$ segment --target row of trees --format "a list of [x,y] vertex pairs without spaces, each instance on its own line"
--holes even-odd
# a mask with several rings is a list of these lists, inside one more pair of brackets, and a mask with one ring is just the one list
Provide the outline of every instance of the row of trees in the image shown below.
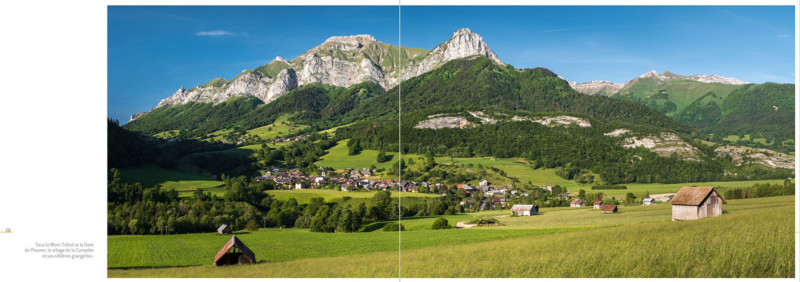
[[787,179],[783,184],[770,184],[766,183],[762,184],[754,184],[753,186],[745,188],[736,188],[730,189],[725,192],[725,199],[740,199],[753,198],[766,197],[790,195],[795,195],[795,186],[794,182]]

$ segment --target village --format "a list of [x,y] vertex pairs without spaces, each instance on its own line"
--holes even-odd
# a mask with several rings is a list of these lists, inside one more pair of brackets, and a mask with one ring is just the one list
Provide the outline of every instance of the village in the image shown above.
[[[297,169],[286,169],[274,168],[268,169],[264,175],[255,177],[255,182],[274,181],[277,189],[282,190],[319,189],[337,189],[344,192],[388,191],[399,191],[409,193],[432,193],[444,195],[449,188],[444,184],[423,182],[419,183],[409,180],[377,179],[377,168],[347,169],[339,172],[320,166],[318,174],[306,174]],[[718,191],[712,187],[682,187],[678,193],[651,194],[641,200],[641,205],[647,206],[659,203],[670,203],[673,207],[673,220],[690,220],[721,215],[722,204],[726,203]],[[510,208],[512,216],[532,216],[537,214],[539,207],[534,204],[510,204],[512,199],[531,196],[529,193],[503,186],[499,187],[493,186],[486,180],[482,179],[477,186],[466,184],[459,184],[454,186],[460,194],[463,190],[463,196],[460,205],[466,209],[472,208],[472,202],[465,199],[472,197],[481,199],[478,211],[505,209]],[[559,194],[553,195],[559,200],[570,200],[569,207],[576,208],[587,207],[588,203],[577,197],[570,196],[566,190],[558,189]],[[606,204],[602,201],[593,201],[590,206],[605,214],[613,214],[619,211],[618,205]],[[545,185],[537,188],[550,192],[554,191],[555,185]]]

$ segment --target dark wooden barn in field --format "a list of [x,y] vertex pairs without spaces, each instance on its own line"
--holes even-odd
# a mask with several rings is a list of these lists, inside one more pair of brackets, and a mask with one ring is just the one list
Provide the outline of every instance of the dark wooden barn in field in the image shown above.
[[670,202],[672,205],[672,220],[694,220],[702,218],[718,216],[722,214],[722,204],[726,204],[726,202],[714,187],[683,187]]
[[256,262],[254,253],[241,241],[234,235],[231,238],[216,255],[213,264],[217,266],[239,264],[251,264]]
[[616,205],[602,205],[601,209],[602,213],[616,213],[617,211],[618,210]]

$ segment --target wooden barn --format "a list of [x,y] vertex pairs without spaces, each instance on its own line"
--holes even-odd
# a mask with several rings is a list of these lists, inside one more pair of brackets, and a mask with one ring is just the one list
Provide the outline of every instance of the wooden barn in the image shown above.
[[256,261],[254,253],[241,241],[234,235],[231,238],[216,255],[214,259],[214,265],[218,266],[238,264],[252,264]]
[[617,206],[615,205],[603,205],[601,209],[602,213],[616,213],[617,211]]
[[218,233],[221,234],[230,234],[232,233],[232,229],[229,225],[225,224],[222,224],[217,230]]
[[654,205],[656,204],[655,199],[651,198],[644,198],[642,202],[643,205]]
[[586,203],[580,199],[576,198],[570,202],[570,207],[585,207],[586,205]]
[[530,216],[535,215],[538,211],[538,206],[536,205],[514,205],[511,210],[513,215],[514,214],[520,216]]
[[595,201],[593,204],[593,209],[601,209],[602,205],[603,205],[602,201]]
[[693,220],[708,217],[718,216],[722,214],[722,204],[726,204],[726,202],[715,188],[711,187],[683,187],[670,202],[672,205],[672,220]]

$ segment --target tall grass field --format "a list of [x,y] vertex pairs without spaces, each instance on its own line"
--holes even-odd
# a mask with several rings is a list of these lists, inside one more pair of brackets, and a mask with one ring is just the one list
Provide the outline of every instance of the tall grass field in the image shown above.
[[[794,196],[729,200],[721,216],[691,221],[672,221],[670,204],[650,206],[620,206],[617,214],[603,214],[591,208],[542,208],[539,215],[528,217],[498,217],[501,226],[462,229],[430,230],[426,226],[437,218],[433,217],[403,220],[409,231],[402,232],[402,277],[419,278],[484,277],[537,278],[560,277],[765,277],[794,277]],[[229,235],[201,234],[139,236],[109,236],[108,277],[398,277],[398,232],[316,233],[301,229],[262,230],[236,235],[256,253],[258,264],[218,267],[211,265],[214,254],[229,239]],[[507,214],[503,210],[473,214],[446,216],[451,225],[458,221],[479,217]]]

